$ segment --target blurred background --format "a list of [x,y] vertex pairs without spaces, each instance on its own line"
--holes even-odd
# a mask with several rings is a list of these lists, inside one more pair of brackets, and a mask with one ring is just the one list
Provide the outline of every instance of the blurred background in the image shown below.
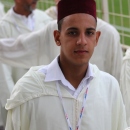
[[[118,31],[120,33],[121,39],[121,43],[123,48],[128,48],[130,45],[130,0],[96,0],[97,6],[97,13],[98,17],[113,25]],[[45,10],[51,6],[54,5],[54,0],[39,0],[38,7],[39,9],[44,10]],[[0,0],[4,5],[5,7],[5,11],[6,11],[11,7],[13,6],[13,1],[15,0]]]

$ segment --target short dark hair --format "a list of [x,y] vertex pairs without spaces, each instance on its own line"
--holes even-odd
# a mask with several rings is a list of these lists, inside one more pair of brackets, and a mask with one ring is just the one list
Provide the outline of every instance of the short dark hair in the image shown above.
[[[58,30],[61,31],[62,25],[64,18],[62,19],[57,23],[58,25]],[[96,23],[97,26],[97,19],[95,19]]]
[[58,24],[58,30],[61,31],[63,20],[62,18],[57,24]]

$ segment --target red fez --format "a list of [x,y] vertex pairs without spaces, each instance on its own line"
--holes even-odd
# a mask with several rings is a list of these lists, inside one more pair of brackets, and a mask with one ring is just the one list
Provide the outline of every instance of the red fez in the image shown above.
[[95,19],[97,19],[96,16],[96,4],[95,0],[60,0],[58,4],[58,19],[57,23],[58,22],[65,17],[72,14],[79,13],[84,13],[92,15]]

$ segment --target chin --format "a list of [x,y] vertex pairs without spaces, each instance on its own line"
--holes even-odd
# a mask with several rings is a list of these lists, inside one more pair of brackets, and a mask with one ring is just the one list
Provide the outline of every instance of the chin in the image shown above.
[[81,60],[76,60],[75,63],[75,65],[80,66],[88,65],[88,62],[90,61],[83,60],[79,59]]

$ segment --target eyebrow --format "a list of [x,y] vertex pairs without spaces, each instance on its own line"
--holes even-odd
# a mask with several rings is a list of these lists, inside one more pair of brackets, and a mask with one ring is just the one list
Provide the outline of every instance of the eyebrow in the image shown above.
[[[72,30],[77,30],[79,29],[75,27],[71,27],[67,29],[67,31]],[[91,27],[86,29],[87,31],[91,30],[96,31],[96,29]]]
[[94,28],[87,28],[87,30],[91,30],[96,31],[96,29]]

